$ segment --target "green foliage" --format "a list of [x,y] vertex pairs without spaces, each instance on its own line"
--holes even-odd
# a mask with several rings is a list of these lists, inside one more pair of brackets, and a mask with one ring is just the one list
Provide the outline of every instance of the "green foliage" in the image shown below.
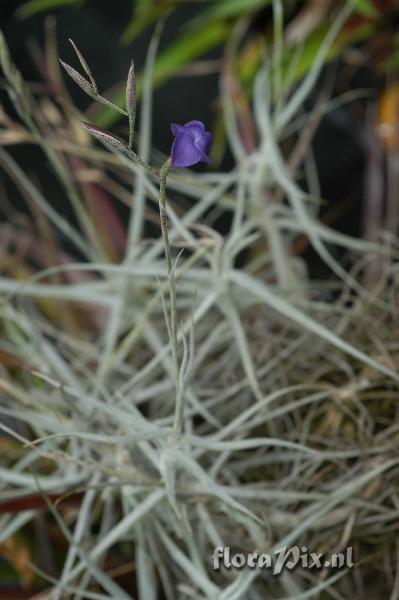
[[357,12],[367,17],[373,18],[379,15],[378,11],[373,2],[373,0],[357,0],[356,9]]
[[42,12],[56,9],[60,8],[64,6],[74,6],[78,8],[86,0],[28,0],[17,11],[18,15],[22,18],[26,18],[38,13]]
[[135,4],[132,18],[122,34],[121,40],[123,44],[128,44],[135,40],[138,35],[149,26],[165,15],[168,11],[172,10],[173,3],[169,3],[165,5],[155,0],[138,0]]

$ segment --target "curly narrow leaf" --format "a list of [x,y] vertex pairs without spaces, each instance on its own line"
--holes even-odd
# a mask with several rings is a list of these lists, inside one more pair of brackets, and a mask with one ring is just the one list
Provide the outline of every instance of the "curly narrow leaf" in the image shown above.
[[126,88],[126,108],[128,113],[129,121],[129,148],[131,148],[133,143],[134,128],[135,124],[136,110],[136,84],[134,63],[132,59],[129,71],[128,76]]
[[73,68],[70,65],[59,59],[60,63],[69,75],[82,90],[94,99],[98,99],[98,95],[92,84],[88,81]]
[[98,94],[98,90],[96,82],[90,68],[89,67],[86,61],[77,46],[73,41],[72,39],[69,39],[69,41],[73,47],[74,50],[80,62],[82,67],[88,76],[90,80],[93,90],[96,95]]

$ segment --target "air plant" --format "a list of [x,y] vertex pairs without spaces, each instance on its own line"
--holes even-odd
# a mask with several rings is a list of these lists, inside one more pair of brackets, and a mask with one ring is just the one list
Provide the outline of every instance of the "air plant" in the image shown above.
[[[134,65],[130,65],[123,116],[129,119],[129,137],[126,141],[88,122],[83,127],[113,151],[83,145],[72,107],[61,93],[29,95],[0,35],[0,61],[7,92],[21,122],[3,121],[0,142],[6,143],[11,133],[42,148],[40,156],[58,177],[60,190],[68,182],[69,199],[77,215],[94,203],[97,217],[90,230],[82,217],[75,226],[62,218],[58,199],[2,146],[0,163],[46,229],[31,219],[11,219],[1,227],[5,274],[0,276],[0,393],[0,429],[5,433],[0,472],[0,544],[7,541],[11,558],[16,534],[31,544],[32,524],[45,504],[57,522],[57,536],[48,510],[39,531],[47,536],[31,556],[41,570],[28,597],[36,597],[46,579],[52,599],[79,598],[246,600],[262,598],[355,597],[395,597],[399,578],[395,535],[398,466],[396,414],[397,390],[397,244],[349,238],[319,219],[317,172],[309,149],[315,120],[332,105],[324,97],[315,115],[303,114],[303,102],[317,79],[340,22],[334,21],[328,40],[321,47],[307,79],[282,96],[279,42],[274,45],[255,81],[253,110],[247,105],[255,133],[249,144],[242,136],[240,105],[230,93],[232,79],[223,87],[226,130],[236,163],[232,172],[188,173],[173,167],[206,160],[210,136],[199,120],[174,126],[171,156],[160,166],[151,162],[151,92],[157,52],[151,43],[145,69],[139,135],[135,135],[136,101]],[[212,550],[222,545],[243,553],[266,552],[293,544],[305,545],[314,552],[340,552],[346,544],[353,546],[355,565],[351,571],[293,570],[278,578],[261,569],[212,569]],[[128,227],[114,232],[122,250],[108,255],[96,228],[111,231],[113,221],[88,182],[124,201],[130,211]],[[320,283],[307,277],[301,246],[306,242],[327,260],[341,279]],[[381,269],[381,284],[354,295],[352,281],[370,261]],[[89,96],[108,106],[86,62],[81,57],[82,75],[65,67]],[[152,198],[159,207],[163,238],[143,239],[144,225],[153,221]],[[339,247],[359,265],[359,272],[344,273],[334,251]],[[174,212],[166,193],[166,186],[186,199],[188,210]],[[222,237],[214,223],[222,209],[232,218]],[[178,244],[194,250],[178,264],[172,253]],[[57,558],[53,570],[42,559],[42,548]],[[33,244],[26,243],[20,232],[33,232]],[[59,548],[61,531],[69,547]],[[13,596],[1,586],[0,597]],[[303,173],[310,185],[301,188]],[[289,138],[296,142],[290,154]]]

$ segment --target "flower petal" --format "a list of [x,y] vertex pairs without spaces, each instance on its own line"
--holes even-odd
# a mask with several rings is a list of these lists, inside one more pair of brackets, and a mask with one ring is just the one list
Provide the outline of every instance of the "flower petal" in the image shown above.
[[184,167],[191,166],[203,160],[204,160],[204,154],[193,142],[192,136],[188,133],[184,133],[176,136],[172,146],[172,165],[176,167]]
[[185,130],[184,126],[178,124],[172,123],[171,126],[171,130],[174,136],[178,136],[180,134],[185,133]]
[[198,120],[194,120],[187,122],[184,126],[185,128],[189,128],[191,129],[193,128],[199,131],[200,132],[204,131],[205,128],[204,123]]
[[202,131],[201,136],[197,137],[194,141],[195,146],[203,153],[206,154],[211,143],[212,139],[212,135],[210,132]]
[[196,120],[192,120],[183,125],[172,123],[170,127],[175,138],[172,147],[172,166],[183,167],[191,166],[199,162],[209,162],[207,151],[212,139],[211,133],[205,131],[205,125],[200,121]]

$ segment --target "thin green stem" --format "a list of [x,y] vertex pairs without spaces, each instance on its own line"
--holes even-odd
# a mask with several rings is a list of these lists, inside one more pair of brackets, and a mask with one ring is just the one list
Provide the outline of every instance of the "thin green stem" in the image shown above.
[[166,179],[171,166],[171,158],[168,158],[160,169],[159,175],[160,179],[159,198],[159,203],[160,219],[169,284],[170,308],[170,327],[172,354],[175,383],[176,397],[173,433],[178,436],[182,433],[183,427],[184,403],[181,382],[178,354],[177,327],[177,306],[175,281],[168,230],[166,207]]

